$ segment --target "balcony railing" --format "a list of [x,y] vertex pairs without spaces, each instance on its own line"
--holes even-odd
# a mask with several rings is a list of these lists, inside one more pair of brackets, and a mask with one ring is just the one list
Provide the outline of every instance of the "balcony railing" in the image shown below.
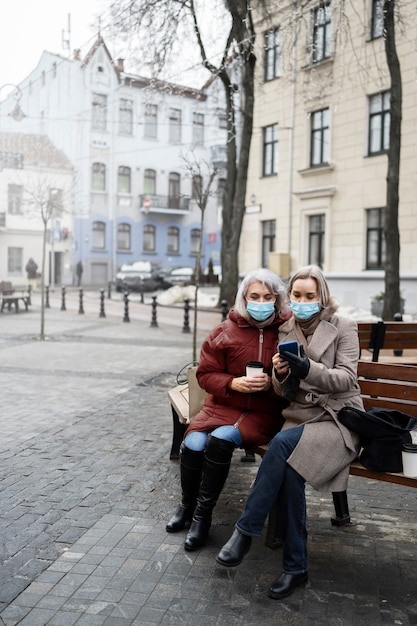
[[162,212],[169,211],[189,211],[190,197],[186,196],[175,197],[171,196],[157,195],[141,194],[139,197],[139,208],[148,211]]

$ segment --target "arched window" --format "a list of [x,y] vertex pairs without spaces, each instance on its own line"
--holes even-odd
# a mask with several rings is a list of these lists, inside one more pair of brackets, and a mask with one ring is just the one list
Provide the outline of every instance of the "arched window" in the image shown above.
[[105,191],[106,185],[106,166],[102,163],[93,163],[92,168],[92,191]]
[[105,247],[106,223],[99,221],[95,221],[97,222],[93,222],[92,229],[92,249],[104,249]]
[[168,200],[169,208],[179,208],[180,200],[180,174],[172,171],[169,175],[169,198]]
[[144,194],[151,195],[155,195],[156,193],[156,171],[152,169],[146,169],[144,173]]
[[195,255],[198,253],[200,240],[200,236],[201,232],[199,228],[195,228],[191,230],[190,239],[190,254]]
[[143,252],[155,252],[156,227],[152,225],[145,225],[143,231]]
[[168,254],[177,254],[179,251],[179,228],[175,227],[170,227],[168,228],[167,251]]
[[131,250],[131,225],[124,223],[118,224],[117,241],[117,249],[121,251],[127,251]]
[[130,194],[131,190],[131,168],[124,166],[119,166],[118,171],[117,189],[119,193],[123,193]]

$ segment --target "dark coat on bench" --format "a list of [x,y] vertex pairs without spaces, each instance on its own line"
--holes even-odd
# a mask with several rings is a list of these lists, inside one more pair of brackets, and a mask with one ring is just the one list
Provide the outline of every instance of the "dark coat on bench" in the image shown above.
[[[359,346],[356,322],[333,314],[328,320],[322,319],[314,332],[306,350],[307,355],[310,359],[310,367],[307,377],[301,382],[295,403],[282,412],[286,421],[283,429],[290,428],[304,423],[305,427],[301,438],[289,460],[289,464],[316,489],[335,492],[346,490],[350,464],[357,456],[359,449],[359,438],[338,421],[337,413],[344,405],[364,409],[357,380],[357,366],[359,355]],[[291,319],[279,329],[279,342],[299,340],[293,329],[295,320]],[[281,386],[277,380],[273,378],[275,388],[279,394]]]
[[[200,386],[208,393],[202,409],[193,419],[186,432],[199,431],[210,431],[219,426],[226,425],[237,425],[242,436],[242,447],[249,448],[267,443],[281,428],[283,421],[281,414],[283,408],[288,406],[288,402],[275,393],[272,387],[267,391],[247,394],[228,390],[228,383],[232,378],[245,375],[246,362],[262,360],[264,367],[264,371],[271,375],[272,365],[272,356],[277,350],[278,329],[283,320],[278,317],[272,324],[261,329],[250,324],[231,308],[228,319],[215,328],[202,345],[197,377]],[[262,355],[259,360],[259,349]]]

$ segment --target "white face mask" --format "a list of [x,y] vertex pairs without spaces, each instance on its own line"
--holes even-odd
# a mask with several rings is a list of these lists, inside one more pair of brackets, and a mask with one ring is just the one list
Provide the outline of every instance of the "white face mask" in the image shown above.
[[307,320],[320,311],[320,302],[316,301],[312,302],[298,302],[291,299],[290,307],[295,317],[301,320]]

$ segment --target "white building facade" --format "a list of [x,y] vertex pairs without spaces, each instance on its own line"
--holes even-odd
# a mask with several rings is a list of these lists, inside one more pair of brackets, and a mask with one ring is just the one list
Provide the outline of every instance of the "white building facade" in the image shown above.
[[[226,137],[222,87],[213,82],[207,89],[194,89],[152,80],[125,73],[122,60],[113,61],[103,40],[99,38],[84,60],[77,54],[71,59],[44,52],[37,67],[19,86],[22,94],[20,104],[26,115],[18,127],[24,132],[45,134],[68,157],[74,168],[74,222],[69,236],[73,252],[73,277],[76,262],[83,261],[83,284],[105,285],[114,278],[116,271],[122,264],[146,259],[158,266],[194,266],[200,235],[201,211],[194,199],[207,182],[216,155],[223,154]],[[206,267],[210,260],[216,265],[220,256],[221,199],[225,179],[221,161],[205,213],[202,241],[202,268]],[[11,123],[3,116],[4,124]]]

